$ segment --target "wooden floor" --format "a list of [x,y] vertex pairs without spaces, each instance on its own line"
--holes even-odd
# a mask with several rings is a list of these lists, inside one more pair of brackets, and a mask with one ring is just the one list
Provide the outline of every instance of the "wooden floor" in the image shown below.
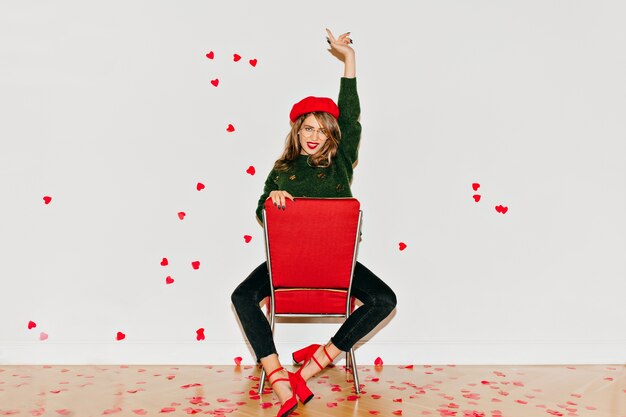
[[[308,382],[316,397],[305,406],[300,405],[293,416],[371,416],[516,417],[582,416],[599,417],[626,417],[626,365],[578,366],[407,366],[385,365],[381,367],[359,366],[359,373],[363,389],[360,396],[355,396],[343,367],[329,368]],[[278,410],[276,399],[270,391],[259,398],[254,389],[258,383],[259,369],[251,366],[0,366],[0,415],[33,416],[99,416],[113,414],[117,416],[180,416],[194,414],[207,414],[221,416],[275,416]]]

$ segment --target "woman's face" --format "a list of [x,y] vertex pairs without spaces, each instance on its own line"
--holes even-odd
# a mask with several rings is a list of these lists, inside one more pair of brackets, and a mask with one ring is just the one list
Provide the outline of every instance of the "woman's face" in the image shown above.
[[313,114],[306,117],[298,133],[300,145],[301,145],[301,154],[306,155],[312,155],[318,152],[323,146],[327,139],[325,129],[322,128]]

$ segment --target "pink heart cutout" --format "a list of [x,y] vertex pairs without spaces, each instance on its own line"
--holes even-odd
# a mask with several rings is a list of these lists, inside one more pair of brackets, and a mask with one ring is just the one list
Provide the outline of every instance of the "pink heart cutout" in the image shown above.
[[255,67],[257,64],[257,59],[251,59],[249,62],[251,66]]
[[48,339],[48,337],[49,337],[47,333],[43,332],[41,332],[39,337],[40,341],[43,341]]
[[210,52],[206,54],[206,57],[209,59],[214,59],[214,53],[215,52],[211,51]]
[[217,79],[211,80],[211,84],[216,87],[217,87],[219,83],[219,79],[215,78]]
[[170,277],[172,276],[167,276],[166,279],[166,284],[170,284],[174,283],[174,279],[172,278]]
[[254,166],[250,166],[246,171],[246,173],[251,174],[249,175],[254,175],[256,171],[255,172],[255,168]]

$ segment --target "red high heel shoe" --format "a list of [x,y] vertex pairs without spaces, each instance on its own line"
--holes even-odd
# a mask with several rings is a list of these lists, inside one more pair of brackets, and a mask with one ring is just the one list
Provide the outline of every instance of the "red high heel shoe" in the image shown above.
[[[270,386],[279,381],[286,381],[290,383],[292,390],[293,395],[282,405],[278,412],[277,417],[286,417],[295,411],[298,405],[298,402],[296,398],[297,387],[298,385],[298,380],[292,372],[288,372],[288,378],[278,378],[271,382]],[[284,369],[283,367],[279,367],[271,372],[267,377],[268,381],[273,374]]]
[[298,363],[302,362],[302,365],[294,375],[297,380],[296,394],[304,405],[314,397],[313,393],[309,388],[301,375],[301,371],[310,360],[313,360],[320,370],[324,369],[314,355],[321,345],[325,354],[329,359],[332,364],[333,360],[328,353],[324,345],[313,344],[292,353],[293,362]]

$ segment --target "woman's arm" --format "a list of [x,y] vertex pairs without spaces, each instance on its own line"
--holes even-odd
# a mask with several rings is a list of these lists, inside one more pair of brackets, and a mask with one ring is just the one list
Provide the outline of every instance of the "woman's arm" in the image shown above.
[[341,139],[339,152],[344,155],[350,165],[354,165],[358,158],[358,149],[361,133],[361,126],[359,122],[360,112],[360,104],[357,90],[355,72],[355,51],[349,46],[352,41],[349,37],[349,32],[343,34],[335,39],[331,31],[326,28],[328,35],[328,41],[331,47],[331,51],[336,56],[340,57],[344,63],[344,77],[341,78],[339,95],[337,104],[340,110],[338,121],[341,132]]

